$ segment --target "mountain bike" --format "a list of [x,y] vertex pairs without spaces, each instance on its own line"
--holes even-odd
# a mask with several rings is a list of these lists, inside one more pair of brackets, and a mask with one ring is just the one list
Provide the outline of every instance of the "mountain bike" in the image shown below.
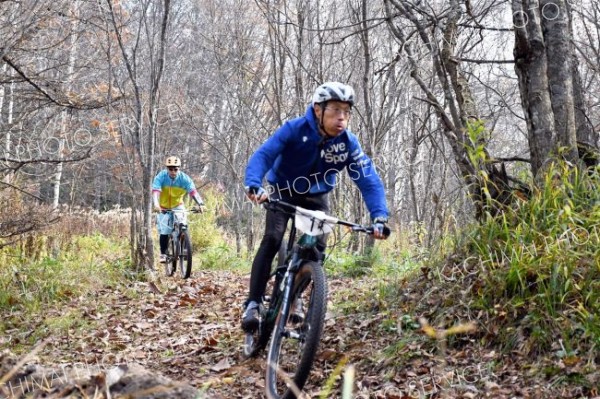
[[[259,328],[251,333],[246,333],[243,350],[244,356],[249,357],[257,356],[270,343],[267,357],[266,380],[266,394],[269,399],[292,399],[297,398],[306,382],[316,355],[324,324],[327,300],[327,287],[326,278],[320,255],[316,248],[318,236],[332,232],[335,225],[347,226],[353,232],[373,233],[373,228],[337,219],[322,212],[309,210],[278,200],[273,200],[263,205],[268,209],[294,214],[286,245],[278,254],[277,265],[271,273],[265,296],[259,307]],[[390,230],[386,227],[383,235],[389,236]],[[293,317],[298,313],[304,317]]]
[[198,213],[197,210],[188,211],[184,210],[163,210],[162,213],[169,214],[169,224],[173,226],[173,230],[169,237],[166,255],[165,272],[167,276],[172,276],[177,269],[178,263],[181,277],[184,279],[190,278],[192,267],[192,257],[193,253],[190,234],[187,223],[186,212]]

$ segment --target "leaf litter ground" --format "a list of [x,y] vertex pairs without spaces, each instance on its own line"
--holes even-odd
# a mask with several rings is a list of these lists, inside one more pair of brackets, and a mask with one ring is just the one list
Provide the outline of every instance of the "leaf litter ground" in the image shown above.
[[[59,317],[69,309],[77,309],[78,323],[46,338],[49,342],[39,354],[39,361],[48,365],[64,364],[93,365],[108,369],[116,364],[136,364],[177,381],[192,385],[201,391],[206,398],[264,398],[265,355],[245,360],[241,353],[243,334],[239,327],[242,303],[246,295],[248,276],[232,271],[196,271],[189,280],[162,277],[155,283],[134,283],[128,287],[99,290],[93,298],[76,298],[65,308],[47,310],[46,318]],[[482,345],[479,339],[465,336],[450,342],[435,340],[426,335],[414,317],[414,304],[418,302],[419,292],[410,292],[410,299],[389,306],[379,299],[378,289],[383,283],[366,279],[330,278],[328,313],[320,350],[305,391],[307,398],[340,397],[341,376],[334,370],[341,365],[352,365],[356,371],[354,398],[570,398],[597,397],[597,391],[580,387],[573,370],[550,359],[530,359],[515,353],[507,355]],[[550,380],[542,378],[546,367],[563,367],[565,378]],[[31,326],[31,332],[40,326]],[[329,384],[329,394],[324,393]]]

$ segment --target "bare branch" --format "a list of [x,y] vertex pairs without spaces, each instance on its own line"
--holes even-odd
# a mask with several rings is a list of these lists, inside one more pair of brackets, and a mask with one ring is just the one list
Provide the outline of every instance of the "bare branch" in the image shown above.
[[458,61],[477,64],[514,64],[516,60],[479,60],[466,58],[458,57],[453,58]]
[[[88,110],[102,108],[108,105],[110,102],[104,102],[94,101],[86,103],[82,103],[76,104],[69,100],[61,100],[57,98],[48,91],[35,82],[10,58],[6,54],[1,58],[4,61],[24,79],[24,81],[28,83],[52,103],[62,107],[73,109],[83,109]],[[123,96],[118,97],[113,97],[110,101],[115,102],[121,100]]]
[[16,186],[6,182],[0,180],[0,184],[9,187],[18,191],[22,193],[32,197],[38,200],[43,202],[43,199]]
[[[84,154],[76,158],[64,159],[37,158],[35,159],[25,160],[15,159],[7,157],[0,157],[0,161],[4,162],[8,162],[18,164],[17,169],[27,164],[50,163],[58,164],[61,163],[67,163],[78,162],[83,160],[89,158],[91,154],[92,148],[90,147]],[[13,168],[7,168],[10,169],[15,169]]]

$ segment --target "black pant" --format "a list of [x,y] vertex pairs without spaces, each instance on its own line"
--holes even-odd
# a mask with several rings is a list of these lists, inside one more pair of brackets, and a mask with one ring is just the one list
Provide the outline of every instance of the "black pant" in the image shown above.
[[160,252],[161,254],[165,254],[167,253],[168,245],[169,235],[159,235]]
[[[275,211],[267,210],[266,215],[265,232],[253,262],[251,273],[249,294],[247,302],[253,301],[260,303],[262,299],[271,270],[272,262],[280,247],[284,237],[289,218],[293,215],[280,211]],[[328,213],[329,207],[328,194],[313,196],[300,196],[286,197],[280,198],[284,201],[310,210],[319,210]],[[326,234],[318,237],[317,248],[322,254],[326,247]]]

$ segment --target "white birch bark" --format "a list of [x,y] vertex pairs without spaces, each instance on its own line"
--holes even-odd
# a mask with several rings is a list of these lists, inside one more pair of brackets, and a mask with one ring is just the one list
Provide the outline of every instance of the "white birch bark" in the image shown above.
[[[74,0],[72,7],[72,17],[70,41],[69,57],[66,80],[67,84],[67,91],[71,90],[73,78],[75,59],[77,51],[77,37],[76,33],[78,22],[79,0]],[[57,151],[58,151],[57,156],[62,160],[65,143],[65,137],[67,133],[70,121],[70,110],[65,108],[61,112],[61,122],[58,141],[59,145]],[[64,166],[62,162],[57,164],[52,184],[53,194],[52,206],[54,209],[58,208],[60,197],[60,191]]]

